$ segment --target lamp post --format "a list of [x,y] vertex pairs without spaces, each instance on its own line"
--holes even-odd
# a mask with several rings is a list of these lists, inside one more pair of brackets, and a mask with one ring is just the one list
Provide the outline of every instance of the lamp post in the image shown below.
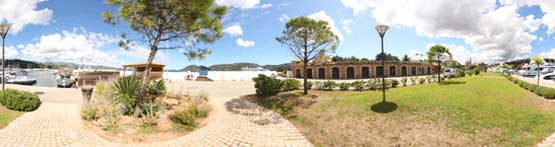
[[11,25],[6,23],[2,23],[1,25],[0,23],[0,31],[2,38],[2,90],[6,89],[5,88],[5,56],[4,51],[5,53],[5,38],[9,30]]
[[381,53],[382,59],[381,57],[382,73],[382,89],[383,99],[382,99],[384,103],[386,102],[385,85],[385,66],[384,62],[385,58],[384,54],[383,39],[386,32],[389,28],[389,26],[387,25],[379,25],[375,26],[376,31],[378,32],[381,39]]

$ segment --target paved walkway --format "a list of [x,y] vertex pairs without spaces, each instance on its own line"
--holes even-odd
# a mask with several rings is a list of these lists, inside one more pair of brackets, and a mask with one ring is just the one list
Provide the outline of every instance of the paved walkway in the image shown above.
[[[254,93],[253,82],[207,82],[173,81],[168,88],[171,91],[179,91],[191,94],[202,94],[210,96],[210,101],[215,107],[213,111],[217,111],[216,120],[208,125],[182,137],[167,141],[144,144],[124,144],[112,143],[85,129],[79,117],[78,103],[81,98],[77,89],[54,90],[57,88],[36,88],[20,86],[15,86],[11,88],[24,89],[43,92],[40,96],[43,103],[38,110],[22,115],[0,131],[0,146],[116,146],[312,146],[308,141],[294,126],[277,114],[246,101],[236,98],[242,95]],[[63,100],[57,97],[64,97]]]

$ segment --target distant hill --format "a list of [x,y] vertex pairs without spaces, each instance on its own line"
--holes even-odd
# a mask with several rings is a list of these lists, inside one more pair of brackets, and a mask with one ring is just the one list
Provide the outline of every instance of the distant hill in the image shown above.
[[209,70],[209,67],[203,66],[194,65],[191,65],[187,66],[184,68],[177,71],[185,71],[198,72],[202,69],[203,69]]
[[264,65],[262,66],[255,63],[233,63],[231,64],[217,64],[207,67],[206,66],[192,65],[187,66],[179,71],[188,71],[197,72],[202,68],[212,71],[241,71],[243,67],[244,68],[248,67],[249,68],[255,68],[260,67],[274,71],[281,71],[289,69],[289,63],[282,64],[276,65]]
[[[51,66],[51,67],[56,69],[62,67],[72,68],[76,69],[79,68],[79,64],[63,62],[47,62],[43,63],[43,64]],[[95,65],[90,65],[82,64],[81,67],[83,68],[100,69],[108,69],[119,70],[123,68],[105,66]]]

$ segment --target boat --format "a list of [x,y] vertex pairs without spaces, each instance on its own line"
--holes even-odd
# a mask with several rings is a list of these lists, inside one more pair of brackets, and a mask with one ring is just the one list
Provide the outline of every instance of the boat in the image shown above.
[[73,86],[74,86],[75,82],[75,81],[71,76],[71,74],[67,73],[62,73],[64,74],[60,74],[56,77],[56,81],[57,87],[64,88],[69,88]]
[[16,84],[27,85],[32,85],[36,83],[37,81],[37,79],[35,78],[30,78],[26,76],[16,76],[14,77],[6,78],[6,83]]

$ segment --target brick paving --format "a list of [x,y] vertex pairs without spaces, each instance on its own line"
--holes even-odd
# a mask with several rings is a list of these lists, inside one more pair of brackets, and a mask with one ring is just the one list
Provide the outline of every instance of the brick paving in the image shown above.
[[[24,114],[12,122],[5,128],[0,131],[0,146],[91,146],[312,146],[304,136],[291,124],[285,119],[278,114],[246,101],[236,98],[242,95],[247,94],[252,92],[252,83],[246,82],[240,83],[236,82],[216,83],[188,82],[190,83],[180,83],[181,87],[187,92],[193,94],[203,93],[210,96],[210,102],[215,106],[214,111],[217,111],[216,119],[211,123],[191,133],[176,139],[160,142],[141,144],[120,144],[110,142],[87,130],[80,119],[78,109],[78,104],[67,102],[60,102],[59,98],[52,102],[47,98],[41,98],[44,102],[39,109],[33,112]],[[47,95],[58,95],[47,89],[40,89]],[[213,90],[218,89],[224,87],[222,90]]]

